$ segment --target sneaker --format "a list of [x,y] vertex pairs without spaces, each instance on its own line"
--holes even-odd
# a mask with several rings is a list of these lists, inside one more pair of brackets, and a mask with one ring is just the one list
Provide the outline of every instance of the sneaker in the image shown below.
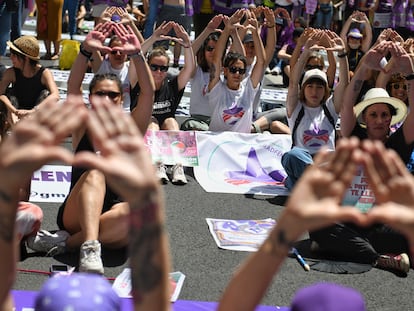
[[26,240],[26,246],[35,251],[40,252],[46,253],[46,256],[55,256],[64,253],[66,250],[66,241],[70,234],[63,230],[56,231],[54,234],[46,230],[41,230],[35,235],[29,236]]
[[376,263],[376,267],[394,270],[406,273],[408,273],[410,268],[410,263],[408,255],[406,253],[402,253],[398,255],[380,255]]
[[266,67],[265,72],[265,74],[270,74],[271,73],[271,69],[268,67]]
[[174,184],[183,185],[188,183],[188,182],[184,173],[184,169],[182,165],[183,164],[178,163],[172,167],[172,183]]
[[99,241],[95,240],[88,240],[81,245],[80,252],[79,272],[83,272],[94,273],[104,275],[104,269],[101,257],[101,245]]
[[169,180],[167,174],[167,170],[165,165],[161,162],[157,162],[156,166],[157,170],[157,175],[160,180],[162,184],[167,184]]
[[280,75],[281,73],[281,68],[276,66],[277,67],[275,67],[271,70],[271,74],[274,75]]

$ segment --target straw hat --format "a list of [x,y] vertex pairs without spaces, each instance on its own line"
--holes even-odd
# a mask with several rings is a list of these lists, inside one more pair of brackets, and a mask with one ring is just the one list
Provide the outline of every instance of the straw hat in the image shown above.
[[23,55],[28,57],[33,60],[38,60],[40,59],[39,54],[39,45],[38,41],[35,37],[31,36],[21,36],[12,42],[8,41],[7,44],[10,48],[19,53]]
[[388,93],[385,89],[381,88],[372,88],[367,91],[362,101],[354,106],[354,112],[357,119],[361,126],[366,127],[362,119],[362,114],[365,109],[370,106],[374,104],[381,103],[385,103],[390,105],[395,108],[396,114],[392,116],[391,122],[391,126],[403,121],[406,116],[407,112],[407,108],[404,102],[394,97],[390,97]]

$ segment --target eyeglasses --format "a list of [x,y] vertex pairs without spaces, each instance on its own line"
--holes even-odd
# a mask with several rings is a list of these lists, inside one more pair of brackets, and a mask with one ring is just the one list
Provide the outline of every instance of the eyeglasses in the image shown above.
[[121,95],[121,93],[120,92],[108,91],[96,91],[96,92],[92,94],[98,96],[102,97],[106,97],[107,96],[112,99],[115,99]]
[[322,70],[323,68],[323,66],[321,65],[306,65],[305,68],[305,70],[309,70],[316,69]]
[[155,72],[156,71],[160,70],[162,72],[167,72],[169,68],[170,67],[162,65],[150,64],[149,66],[151,70]]
[[393,89],[397,90],[400,89],[401,86],[404,90],[407,90],[407,85],[402,83],[392,83],[392,85]]
[[207,46],[206,49],[206,51],[211,52],[215,49],[215,47],[209,46]]
[[245,68],[241,68],[235,67],[231,66],[233,67],[229,67],[229,72],[233,74],[234,74],[238,73],[242,75],[245,74],[246,70]]

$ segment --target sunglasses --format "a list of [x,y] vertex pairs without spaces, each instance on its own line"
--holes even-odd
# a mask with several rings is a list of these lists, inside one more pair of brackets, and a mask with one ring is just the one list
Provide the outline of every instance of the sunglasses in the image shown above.
[[401,86],[404,90],[407,90],[407,86],[406,84],[398,83],[393,83],[392,85],[393,89],[397,90],[400,89]]
[[215,49],[215,47],[209,46],[207,46],[206,49],[206,51],[211,52]]
[[233,74],[234,74],[238,73],[242,75],[245,74],[246,70],[247,69],[235,67],[231,66],[233,67],[229,67],[229,72]]
[[150,64],[149,66],[151,70],[155,72],[156,71],[160,70],[162,72],[167,72],[169,68],[169,66],[159,65],[154,64]]
[[122,52],[117,50],[112,50],[110,53],[113,55],[119,54],[122,55]]
[[323,68],[323,66],[319,65],[306,65],[305,68],[305,70],[309,70],[316,69],[322,70]]
[[106,97],[107,96],[112,99],[115,99],[121,95],[121,93],[120,92],[108,91],[96,91],[96,92],[92,94],[98,96],[102,97]]

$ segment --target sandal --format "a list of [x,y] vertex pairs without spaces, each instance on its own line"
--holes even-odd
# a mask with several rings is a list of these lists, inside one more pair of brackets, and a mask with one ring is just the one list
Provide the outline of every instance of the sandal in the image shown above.
[[57,54],[53,54],[50,59],[51,60],[58,60],[60,56],[57,52]]

